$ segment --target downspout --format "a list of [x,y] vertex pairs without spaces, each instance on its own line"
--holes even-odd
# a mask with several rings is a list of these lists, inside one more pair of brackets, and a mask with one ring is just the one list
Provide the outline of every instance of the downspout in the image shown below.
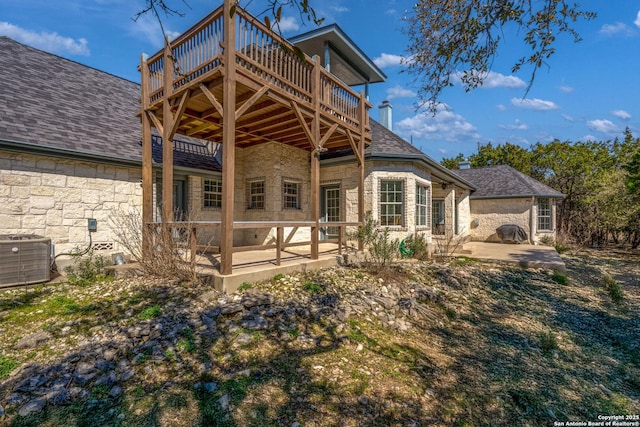
[[534,232],[534,212],[535,200],[535,196],[531,197],[530,218],[530,227],[529,240],[531,245],[535,245],[533,236]]

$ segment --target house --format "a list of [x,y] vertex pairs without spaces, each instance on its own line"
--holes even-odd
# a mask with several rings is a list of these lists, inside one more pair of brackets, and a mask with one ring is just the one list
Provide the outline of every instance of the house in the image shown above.
[[[136,114],[139,104],[140,85],[60,57],[23,45],[6,37],[0,37],[0,79],[2,83],[0,92],[0,235],[35,234],[51,238],[57,255],[88,248],[106,255],[124,250],[117,242],[109,224],[122,212],[138,211],[142,208],[140,122]],[[186,193],[179,191],[186,186],[186,176],[206,176],[220,167],[213,152],[196,140],[186,139],[175,144],[176,205],[186,204]],[[156,136],[153,145],[154,162],[161,160],[161,144]],[[88,230],[88,219],[97,219],[97,230],[93,233]],[[59,257],[59,267],[64,266],[66,256]]]
[[[154,55],[140,59],[141,85],[0,37],[0,78],[3,82],[0,97],[0,181],[0,234],[37,234],[51,238],[57,255],[88,247],[105,254],[121,251],[110,225],[121,212],[141,211],[142,222],[176,230],[184,227],[188,218],[192,245],[217,248],[221,273],[233,273],[233,253],[249,249],[262,249],[310,243],[310,259],[317,259],[319,241],[339,242],[346,230],[361,224],[367,211],[395,237],[404,238],[418,232],[434,245],[440,241],[479,238],[471,224],[485,224],[474,216],[474,195],[481,194],[484,183],[446,169],[391,131],[391,105],[381,103],[381,124],[369,118],[368,85],[386,79],[383,73],[335,24],[293,38],[299,48],[314,55],[299,57],[291,43],[281,38],[239,7],[231,14],[229,0]],[[88,231],[88,219],[97,219],[97,231]],[[359,94],[350,85],[365,88]]]
[[522,173],[507,165],[499,165],[490,167],[474,168],[463,168],[454,172],[474,185],[476,189],[469,197],[470,207],[470,236],[473,241],[500,241],[496,233],[496,228],[505,224],[515,224],[521,226],[529,237],[530,243],[536,243],[545,238],[556,240],[556,207],[559,199],[564,198],[563,194]]

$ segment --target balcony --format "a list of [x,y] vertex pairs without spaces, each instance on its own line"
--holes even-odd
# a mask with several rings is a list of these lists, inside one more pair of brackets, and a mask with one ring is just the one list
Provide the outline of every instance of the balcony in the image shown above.
[[[236,114],[236,147],[243,147],[270,141],[277,141],[304,149],[313,149],[309,139],[311,124],[318,112],[323,149],[330,150],[353,147],[353,141],[363,137],[366,145],[371,140],[368,116],[369,105],[363,94],[359,94],[322,67],[318,60],[296,52],[293,45],[276,34],[244,10],[237,8],[233,16],[225,19],[221,5],[196,25],[170,43],[170,56],[161,50],[143,63],[142,70],[148,77],[142,100],[145,110],[155,112],[158,122],[162,122],[162,103],[169,99],[174,110],[181,101],[186,104],[177,120],[176,133],[213,141],[222,141],[223,77],[228,68],[225,63],[225,25],[233,25],[235,40],[234,53],[236,80],[236,107],[242,114]],[[170,58],[169,70],[171,77],[165,81],[166,57]]]

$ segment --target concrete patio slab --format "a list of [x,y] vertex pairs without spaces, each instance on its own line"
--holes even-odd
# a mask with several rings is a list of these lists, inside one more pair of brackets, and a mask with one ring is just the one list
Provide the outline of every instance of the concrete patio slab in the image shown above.
[[551,246],[523,244],[510,244],[486,242],[469,242],[464,244],[463,250],[472,252],[466,256],[482,260],[488,260],[517,265],[524,268],[543,268],[565,270],[566,266],[555,249]]

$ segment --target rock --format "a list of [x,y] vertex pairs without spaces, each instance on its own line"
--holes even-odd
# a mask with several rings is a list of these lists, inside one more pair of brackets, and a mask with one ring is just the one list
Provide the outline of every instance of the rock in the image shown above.
[[268,323],[265,318],[257,314],[246,316],[241,320],[241,326],[246,329],[251,330],[263,330],[268,328]]
[[5,402],[7,406],[15,406],[20,404],[26,401],[27,399],[28,398],[24,395],[19,393],[11,393],[7,398]]
[[21,339],[15,344],[14,348],[18,350],[33,348],[45,343],[49,341],[53,337],[50,333],[43,331],[39,331],[32,334],[26,336]]
[[39,413],[43,410],[46,405],[46,398],[35,398],[28,402],[28,403],[21,407],[18,413],[20,416],[25,417],[34,414]]
[[357,346],[356,351],[361,352],[364,348],[363,344],[361,343],[360,342]]
[[37,375],[28,378],[22,381],[15,389],[16,391],[29,393],[33,391],[43,385],[46,381],[46,377],[41,375]]
[[59,388],[49,391],[45,396],[49,404],[57,406],[66,405],[71,402],[71,397],[68,391],[64,388]]
[[362,395],[358,397],[358,402],[362,405],[367,405],[369,403],[369,399],[366,396]]
[[225,394],[217,401],[222,409],[222,410],[226,411],[228,410],[230,405],[231,399],[229,394]]
[[86,374],[76,374],[74,378],[74,379],[76,383],[77,384],[82,387],[83,386],[90,382],[96,375],[95,371],[94,373]]
[[228,304],[222,307],[220,313],[223,315],[229,315],[234,314],[240,312],[244,310],[244,306],[241,304],[236,304]]
[[104,372],[107,372],[112,370],[115,369],[115,365],[111,362],[107,360],[103,359],[99,359],[101,360],[96,361],[95,366],[98,369]]
[[109,394],[109,396],[113,398],[117,397],[121,395],[123,391],[121,387],[117,385],[115,385],[110,389]]
[[0,405],[0,419],[4,418],[5,414],[5,411],[2,405]]
[[260,292],[253,291],[242,294],[241,304],[247,309],[258,306],[262,306],[271,305],[275,302],[275,298],[271,294]]
[[214,382],[207,382],[203,384],[202,383],[202,387],[206,392],[211,393],[215,392],[218,388],[218,384]]
[[130,379],[134,374],[134,370],[132,369],[127,369],[120,373],[119,377],[118,377],[120,381],[126,381]]
[[95,364],[91,362],[81,362],[77,364],[76,369],[76,373],[79,375],[84,375],[89,374],[95,372]]
[[241,333],[235,338],[234,343],[236,345],[244,345],[249,344],[252,340],[252,336],[249,334],[245,333]]

